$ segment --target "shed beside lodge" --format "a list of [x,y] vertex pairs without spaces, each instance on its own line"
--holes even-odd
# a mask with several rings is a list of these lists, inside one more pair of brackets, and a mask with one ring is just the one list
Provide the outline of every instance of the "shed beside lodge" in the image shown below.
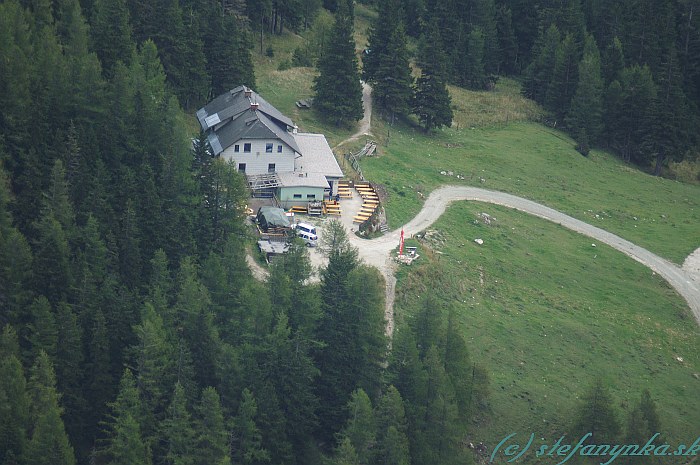
[[233,160],[238,171],[247,176],[249,186],[257,196],[270,196],[274,194],[285,208],[336,196],[338,192],[338,181],[343,178],[343,173],[324,135],[298,132],[297,126],[287,117],[247,86],[239,86],[217,97],[196,113],[201,128],[205,131],[214,156],[219,156],[227,160]]

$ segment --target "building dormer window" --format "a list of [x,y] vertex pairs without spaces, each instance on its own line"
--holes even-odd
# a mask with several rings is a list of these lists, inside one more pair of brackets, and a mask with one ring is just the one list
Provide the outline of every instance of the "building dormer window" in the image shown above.
[[272,153],[273,151],[273,143],[266,143],[266,153]]

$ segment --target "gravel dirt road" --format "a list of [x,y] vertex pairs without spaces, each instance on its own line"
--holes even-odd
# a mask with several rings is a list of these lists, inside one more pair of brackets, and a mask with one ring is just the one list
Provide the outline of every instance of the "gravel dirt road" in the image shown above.
[[[700,276],[676,265],[618,236],[545,206],[532,201],[508,194],[474,187],[444,186],[431,193],[418,215],[403,227],[406,236],[411,236],[428,228],[442,215],[449,204],[454,201],[478,201],[496,204],[516,209],[556,223],[608,245],[622,252],[661,275],[687,302],[699,325],[700,323]],[[351,242],[358,247],[361,257],[368,263],[375,266],[381,270],[387,281],[393,280],[387,289],[394,288],[393,266],[387,258],[391,250],[397,248],[400,240],[400,228],[379,238],[366,241],[351,234]],[[387,299],[387,317],[393,317],[393,309],[389,309],[389,302],[393,306],[393,294],[391,300]],[[393,326],[393,321],[387,321],[387,333]]]

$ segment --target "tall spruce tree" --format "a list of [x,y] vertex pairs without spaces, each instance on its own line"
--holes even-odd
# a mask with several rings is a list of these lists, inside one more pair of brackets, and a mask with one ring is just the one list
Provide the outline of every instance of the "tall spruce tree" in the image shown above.
[[133,41],[128,9],[126,0],[95,0],[93,5],[94,11],[91,21],[92,47],[100,60],[105,76],[109,78],[113,77],[116,63],[120,62],[128,66],[132,61],[135,51],[135,46]]
[[453,114],[451,106],[451,100],[446,85],[446,58],[439,32],[437,22],[433,20],[427,26],[426,34],[421,38],[418,64],[421,69],[421,75],[417,80],[413,102],[413,111],[418,117],[426,131],[443,126],[451,125]]
[[602,99],[603,85],[600,66],[600,55],[593,36],[587,36],[583,56],[578,69],[578,83],[566,121],[567,125],[578,140],[580,149],[586,141],[582,140],[584,135],[594,145],[599,141],[602,130],[602,117],[603,103]]
[[575,423],[572,430],[582,436],[587,433],[592,433],[588,442],[594,444],[613,443],[618,437],[621,431],[620,425],[610,392],[599,377],[582,397],[582,401],[577,410],[575,417]]
[[373,94],[378,104],[386,110],[392,122],[395,116],[404,116],[409,113],[412,94],[413,79],[409,63],[409,56],[405,31],[402,23],[398,23],[388,38],[385,51],[378,56],[379,63],[372,79],[373,87]]
[[363,114],[362,99],[362,90],[353,36],[353,17],[346,2],[341,1],[335,15],[335,21],[331,37],[322,56],[318,61],[317,66],[319,74],[314,81],[315,100],[314,105],[321,113],[338,126],[345,125],[361,119]]

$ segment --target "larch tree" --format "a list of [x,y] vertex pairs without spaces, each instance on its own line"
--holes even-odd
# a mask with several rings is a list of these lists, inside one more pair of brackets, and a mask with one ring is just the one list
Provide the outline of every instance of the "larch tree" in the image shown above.
[[130,370],[126,369],[121,379],[117,396],[115,401],[109,404],[110,411],[104,424],[105,428],[105,436],[104,445],[98,452],[98,456],[103,458],[111,465],[151,465],[150,449],[143,437],[139,420],[143,406],[140,400],[135,378]]
[[[10,464],[24,456],[28,439],[30,403],[24,371],[18,358],[19,354],[19,348],[15,352],[0,350],[0,462]],[[6,326],[6,333],[10,327]]]
[[204,465],[229,465],[231,462],[229,446],[229,433],[226,427],[219,396],[215,388],[208,387],[203,390],[197,410],[196,446],[198,451],[197,456],[197,463]]
[[409,441],[407,435],[408,427],[402,398],[399,392],[393,385],[389,385],[379,401],[376,409],[377,429],[377,444],[375,448],[375,460],[385,465],[410,465],[410,454]]
[[259,429],[256,423],[257,411],[258,407],[254,396],[248,389],[244,389],[238,412],[234,420],[234,429],[233,427],[234,441],[233,456],[235,463],[243,465],[257,465],[269,462],[269,453],[262,445],[262,437]]
[[339,434],[341,441],[345,438],[349,439],[357,454],[358,462],[362,465],[366,465],[372,462],[372,453],[376,440],[377,430],[376,419],[370,398],[362,389],[358,389],[353,392],[347,405],[347,419],[344,427]]
[[166,444],[165,463],[173,465],[193,465],[196,459],[195,446],[196,443],[194,425],[193,421],[187,407],[187,401],[183,386],[178,382],[175,387],[167,417],[162,424],[163,438]]
[[60,396],[57,391],[53,366],[46,352],[41,352],[37,357],[30,376],[29,391],[32,404],[30,421],[32,425],[31,434],[26,453],[28,463],[35,465],[75,465],[76,461],[73,449],[67,436],[62,418],[62,410],[59,404]]

